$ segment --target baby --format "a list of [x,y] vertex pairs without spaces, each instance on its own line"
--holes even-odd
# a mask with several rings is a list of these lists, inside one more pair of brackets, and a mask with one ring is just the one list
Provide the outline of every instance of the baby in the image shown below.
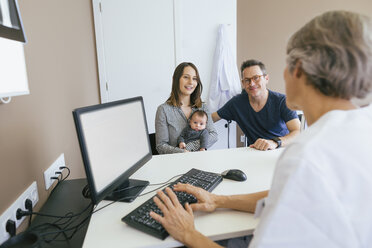
[[[196,110],[198,111],[193,112],[189,120],[189,125],[185,128],[184,128],[179,137],[177,141],[178,145],[179,143],[179,148],[184,149],[188,148],[187,150],[194,151],[194,150],[205,151],[207,147],[209,134],[207,129],[206,131],[206,128],[205,130],[208,119],[208,117],[205,111],[201,110]],[[195,148],[190,150],[187,146],[188,143],[196,140],[200,140],[200,147]]]

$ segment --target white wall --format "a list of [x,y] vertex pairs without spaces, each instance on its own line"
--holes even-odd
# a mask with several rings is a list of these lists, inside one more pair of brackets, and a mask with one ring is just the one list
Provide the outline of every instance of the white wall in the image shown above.
[[101,101],[107,102],[139,96],[143,96],[149,131],[153,133],[155,129],[154,123],[157,106],[164,102],[170,95],[172,75],[175,65],[174,42],[174,29],[173,0],[163,0],[159,1],[149,0],[119,0],[93,0],[99,70]]
[[[179,63],[187,61],[193,63],[198,67],[203,85],[203,101],[207,101],[218,28],[220,24],[229,24],[230,40],[234,51],[236,51],[236,0],[165,0],[159,1],[147,0],[127,1],[105,0],[93,0],[99,69],[101,97],[102,102],[106,102],[140,95],[144,97],[149,132],[154,132],[154,124],[156,108],[167,99],[171,91],[172,75],[175,68]],[[221,120],[216,126],[219,133],[219,141],[211,149],[227,148],[227,130],[224,126],[225,122]],[[231,129],[231,147],[235,147],[235,128],[234,125]],[[106,91],[106,81],[109,85]]]
[[[232,51],[236,51],[236,29],[237,15],[236,4],[236,0],[175,0],[175,7],[176,47],[176,58],[177,64],[186,61],[192,62],[198,67],[203,85],[203,90],[202,97],[204,101],[207,101],[212,70],[212,65],[219,25],[222,24],[229,24],[229,39],[232,46]],[[224,127],[227,121],[222,120],[215,123],[219,136],[219,141],[210,149],[218,149],[227,148],[227,128]],[[236,124],[232,123],[230,129],[230,147],[236,147]]]

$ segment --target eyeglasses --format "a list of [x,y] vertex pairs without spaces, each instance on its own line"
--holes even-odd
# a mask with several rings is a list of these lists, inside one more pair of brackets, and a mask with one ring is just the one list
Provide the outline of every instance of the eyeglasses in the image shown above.
[[244,77],[243,82],[246,83],[250,84],[252,80],[253,83],[256,83],[260,81],[261,77],[266,76],[264,75],[255,75],[250,78],[245,78]]

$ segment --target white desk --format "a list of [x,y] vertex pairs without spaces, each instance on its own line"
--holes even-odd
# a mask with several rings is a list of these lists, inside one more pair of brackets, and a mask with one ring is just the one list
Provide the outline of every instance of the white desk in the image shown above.
[[[227,169],[240,169],[246,173],[248,179],[244,182],[238,182],[225,179],[213,190],[213,193],[226,195],[250,193],[269,189],[276,161],[283,150],[279,149],[271,151],[259,151],[249,148],[235,148],[237,149],[215,150],[212,151],[154,156],[149,162],[135,173],[131,178],[149,180],[151,184],[164,182],[168,180],[173,176],[180,174],[185,173],[192,168],[213,172],[220,173]],[[92,215],[83,246],[87,248],[98,247],[171,247],[183,246],[183,245],[169,236],[163,241],[140,231],[130,227],[121,221],[121,218],[140,205],[155,194],[155,192],[138,198],[133,203],[115,203],[100,211]],[[218,240],[251,234],[258,223],[258,219],[254,219],[252,214],[226,209],[219,209],[212,213],[195,212],[195,226],[200,232],[214,240]],[[158,186],[148,186],[144,192],[148,192]],[[97,206],[99,207],[107,204],[107,201],[103,201]]]

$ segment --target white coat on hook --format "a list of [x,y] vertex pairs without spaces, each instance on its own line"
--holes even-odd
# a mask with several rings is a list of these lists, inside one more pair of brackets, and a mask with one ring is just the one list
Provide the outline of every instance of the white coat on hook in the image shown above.
[[228,39],[228,33],[226,24],[222,24],[219,28],[218,33],[215,52],[214,56],[211,80],[209,91],[208,107],[211,112],[215,112],[225,104],[229,100],[234,96],[241,92],[241,86],[236,61],[236,57],[232,51],[231,45]]

